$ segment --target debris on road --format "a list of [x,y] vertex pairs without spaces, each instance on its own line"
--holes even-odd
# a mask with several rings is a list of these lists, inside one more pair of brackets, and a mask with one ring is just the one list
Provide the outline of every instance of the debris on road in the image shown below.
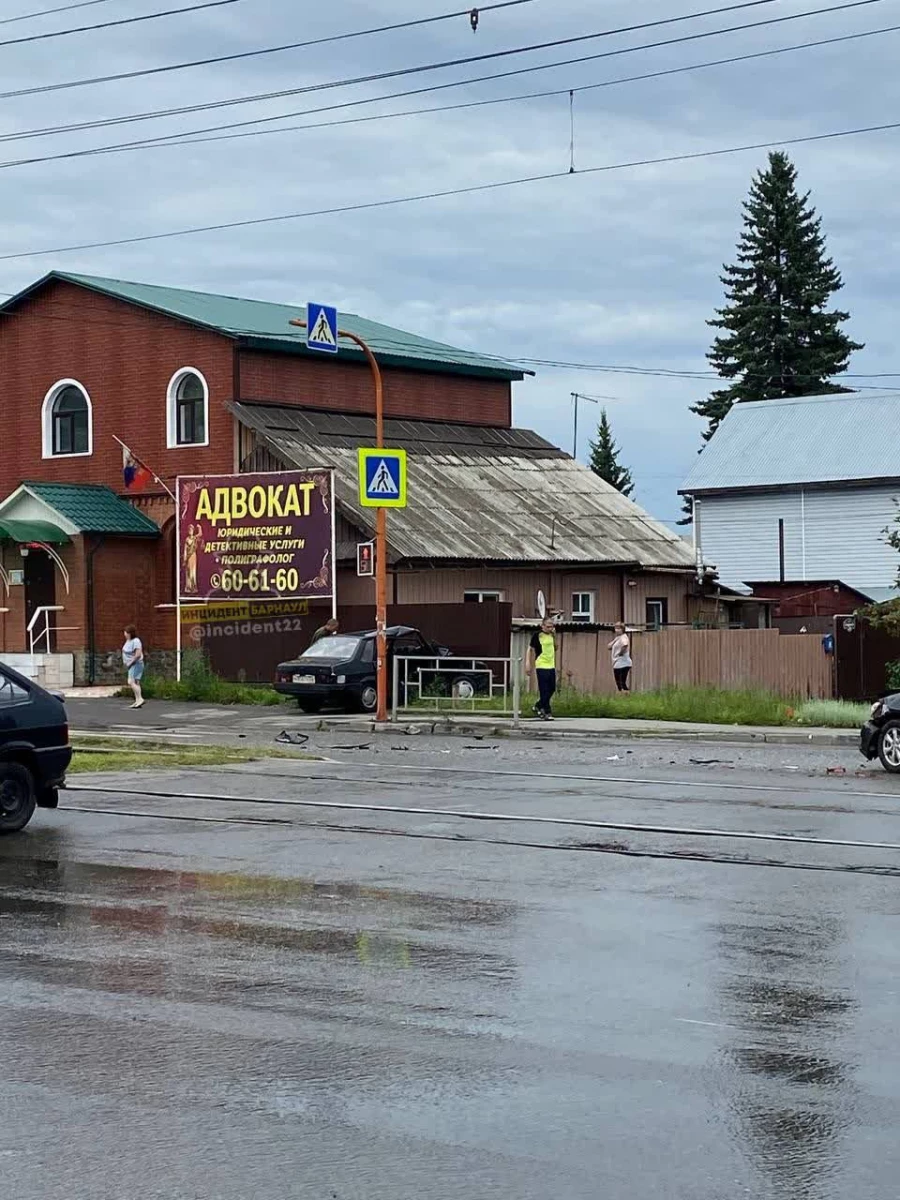
[[276,743],[296,745],[305,745],[309,740],[309,735],[297,732],[282,730],[274,739]]

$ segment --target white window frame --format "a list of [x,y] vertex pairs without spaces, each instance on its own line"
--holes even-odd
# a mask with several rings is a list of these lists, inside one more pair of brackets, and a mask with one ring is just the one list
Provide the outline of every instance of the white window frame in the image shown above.
[[651,606],[657,606],[660,619],[658,623],[652,623],[649,621],[645,621],[645,627],[647,631],[659,631],[666,627],[668,623],[668,597],[652,597],[645,599],[645,617],[649,615]]
[[503,603],[503,593],[501,590],[488,588],[486,589],[465,589],[463,595],[463,602],[470,602],[469,597],[477,597],[476,603],[483,603],[486,597],[490,598],[491,602]]
[[[596,594],[594,591],[576,591],[572,593],[572,603],[571,616],[574,623],[595,624]],[[587,613],[581,612],[576,612],[575,601],[577,597],[588,597],[588,609]]]
[[[192,366],[184,366],[175,372],[169,381],[166,396],[167,449],[190,449],[209,445],[210,430],[209,421],[209,387],[203,372]],[[187,375],[194,375],[200,380],[203,390],[205,440],[188,443],[179,443],[177,439],[177,392],[179,384]]]
[[[67,459],[92,456],[93,450],[93,408],[90,396],[86,388],[77,379],[65,378],[57,381],[47,392],[44,398],[41,411],[42,449],[42,459]],[[83,396],[87,404],[88,424],[88,450],[80,452],[55,454],[53,450],[53,405],[60,392],[68,386],[75,387]]]

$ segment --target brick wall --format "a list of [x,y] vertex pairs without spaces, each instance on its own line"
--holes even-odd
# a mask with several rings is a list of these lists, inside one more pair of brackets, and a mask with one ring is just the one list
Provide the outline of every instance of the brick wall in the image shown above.
[[[368,365],[329,359],[324,361],[253,351],[240,351],[240,399],[299,405],[321,409],[372,414],[374,405],[372,375]],[[426,373],[385,367],[383,373],[385,416],[510,427],[511,423],[511,385],[508,381]]]
[[[235,393],[234,353],[229,339],[61,281],[53,281],[0,320],[0,377],[3,381],[3,436],[0,440],[0,496],[6,495],[24,479],[104,483],[122,492],[121,450],[112,436],[120,438],[168,482],[180,473],[225,473],[234,470],[234,422],[224,405]],[[372,385],[366,365],[303,359],[287,355],[245,352],[240,353],[241,397],[357,412],[372,412]],[[385,368],[386,411],[390,415],[502,425],[510,424],[510,385],[506,382]],[[93,408],[93,455],[42,459],[41,407],[48,390],[64,377],[77,380],[87,389]],[[166,448],[166,392],[173,373],[184,366],[195,366],[206,378],[210,391],[209,447]]]
[[[112,438],[116,434],[165,479],[181,473],[230,472],[233,464],[233,423],[224,406],[232,394],[233,350],[226,339],[60,281],[54,282],[20,304],[13,314],[0,318],[0,376],[3,380],[3,436],[0,440],[0,495],[5,496],[24,479],[104,483],[122,492],[122,450]],[[87,390],[93,406],[93,454],[89,457],[42,458],[41,407],[47,391],[61,378],[76,378]],[[173,373],[183,366],[194,366],[204,374],[210,390],[210,447],[166,449],[166,392]]]

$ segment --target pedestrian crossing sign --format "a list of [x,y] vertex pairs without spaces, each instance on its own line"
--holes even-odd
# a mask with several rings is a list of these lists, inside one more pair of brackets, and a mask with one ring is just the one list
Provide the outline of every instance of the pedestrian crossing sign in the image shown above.
[[407,458],[405,450],[377,448],[359,448],[358,453],[359,500],[362,507],[404,508],[407,504]]
[[306,343],[308,349],[333,354],[338,353],[338,329],[337,310],[333,307],[309,302],[307,306],[307,338]]

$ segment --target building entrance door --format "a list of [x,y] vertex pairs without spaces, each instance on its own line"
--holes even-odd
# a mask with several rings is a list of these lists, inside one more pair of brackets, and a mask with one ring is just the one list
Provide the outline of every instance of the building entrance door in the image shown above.
[[[43,550],[30,549],[24,561],[25,602],[26,631],[37,608],[56,605],[56,568],[53,559]],[[42,633],[48,619],[51,626],[57,625],[57,613],[50,613],[45,617],[39,618],[34,631],[36,635]],[[56,652],[56,634],[52,629],[49,638],[49,652]],[[48,649],[46,638],[42,638],[36,648],[42,652]]]

